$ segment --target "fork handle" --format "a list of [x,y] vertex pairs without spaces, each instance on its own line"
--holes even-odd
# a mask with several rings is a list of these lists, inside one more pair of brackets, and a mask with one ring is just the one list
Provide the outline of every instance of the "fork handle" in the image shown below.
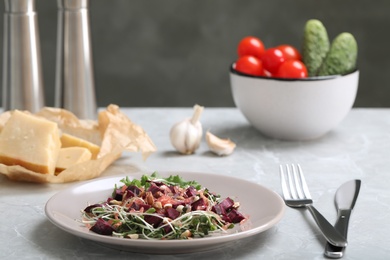
[[335,246],[341,247],[345,247],[347,244],[347,242],[345,238],[331,225],[319,211],[315,209],[315,207],[311,205],[306,206],[312,215],[321,231],[324,236],[329,243]]

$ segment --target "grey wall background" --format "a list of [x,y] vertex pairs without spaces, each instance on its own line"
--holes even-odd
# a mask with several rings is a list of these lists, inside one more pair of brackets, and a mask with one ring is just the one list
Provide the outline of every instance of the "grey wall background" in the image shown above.
[[[153,106],[192,106],[196,103],[206,106],[234,106],[230,90],[228,68],[236,57],[236,46],[241,38],[248,35],[253,35],[262,39],[267,47],[288,43],[300,48],[304,23],[309,19],[315,18],[321,20],[327,28],[330,39],[344,31],[352,32],[359,45],[358,63],[361,74],[358,95],[354,106],[363,107],[390,107],[390,0],[367,1],[363,0],[240,0],[91,0],[90,15],[92,34],[97,98],[99,107],[113,103],[123,106],[138,107]],[[57,0],[36,0],[40,32],[46,100],[47,105],[52,106],[54,94],[57,20]],[[0,31],[2,36],[3,21],[0,20]],[[0,7],[0,12],[4,13],[4,3]]]

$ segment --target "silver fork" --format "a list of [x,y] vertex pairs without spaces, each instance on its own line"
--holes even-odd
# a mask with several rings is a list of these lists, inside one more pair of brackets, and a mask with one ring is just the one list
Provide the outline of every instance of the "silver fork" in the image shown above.
[[306,207],[310,211],[322,233],[328,242],[333,245],[341,247],[345,247],[347,243],[346,239],[325,219],[323,215],[314,208],[312,199],[310,194],[300,165],[296,165],[292,164],[292,166],[286,165],[286,173],[283,169],[284,166],[280,165],[280,169],[281,183],[284,199],[287,206],[292,207]]

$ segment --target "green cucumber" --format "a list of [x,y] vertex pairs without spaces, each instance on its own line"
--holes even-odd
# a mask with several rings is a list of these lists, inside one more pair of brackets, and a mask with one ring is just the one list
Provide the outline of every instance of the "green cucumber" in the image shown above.
[[321,67],[318,74],[320,76],[341,74],[342,75],[347,74],[355,70],[356,68],[358,49],[357,43],[353,35],[347,32],[343,32],[336,37],[332,42],[330,50]]
[[316,76],[320,67],[324,60],[330,48],[330,44],[327,31],[321,21],[314,19],[312,19],[307,21],[304,29],[304,33],[302,51],[302,58],[307,68],[309,76]]

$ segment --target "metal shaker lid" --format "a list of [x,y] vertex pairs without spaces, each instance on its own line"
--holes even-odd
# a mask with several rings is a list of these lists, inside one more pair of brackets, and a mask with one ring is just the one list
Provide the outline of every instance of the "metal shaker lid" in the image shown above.
[[64,9],[71,10],[75,10],[85,8],[87,8],[89,4],[89,0],[57,0],[58,4],[58,7]]
[[35,0],[5,0],[5,11],[9,13],[22,13],[35,12]]

